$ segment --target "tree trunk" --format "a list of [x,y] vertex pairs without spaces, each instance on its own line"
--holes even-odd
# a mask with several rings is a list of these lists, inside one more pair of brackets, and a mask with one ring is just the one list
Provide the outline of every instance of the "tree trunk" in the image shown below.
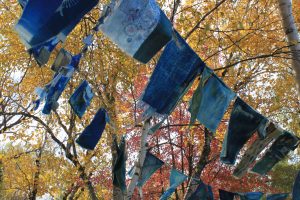
[[37,154],[36,163],[37,170],[34,174],[34,178],[33,182],[34,181],[32,190],[29,197],[30,200],[35,200],[36,198],[36,197],[38,190],[38,185],[39,179],[41,168],[41,161],[40,163],[42,154],[42,148],[40,148]]
[[300,97],[300,41],[299,37],[298,30],[295,23],[292,11],[292,5],[291,0],[278,0],[279,8],[283,26],[286,36],[288,40],[289,46],[292,53],[292,66],[295,71],[296,75],[296,82],[298,85],[298,94]]

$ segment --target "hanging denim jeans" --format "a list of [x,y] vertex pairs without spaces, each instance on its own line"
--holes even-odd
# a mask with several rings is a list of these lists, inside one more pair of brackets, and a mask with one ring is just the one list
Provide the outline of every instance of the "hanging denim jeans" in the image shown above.
[[72,95],[69,100],[69,102],[72,108],[78,117],[81,118],[84,114],[92,99],[94,95],[90,86],[86,80],[84,80],[78,87]]
[[293,200],[300,200],[300,171],[299,171],[295,179],[295,182],[294,182],[292,194]]
[[22,15],[16,26],[16,30],[19,34],[21,39],[24,43],[27,48],[30,49],[42,44],[54,37],[67,30],[73,29],[76,25],[86,13],[90,11],[93,7],[97,5],[98,0],[55,0],[47,1],[33,0],[29,0],[25,7]]
[[146,155],[144,163],[141,170],[141,174],[139,178],[137,186],[140,187],[142,187],[146,182],[153,174],[156,171],[165,163],[158,158],[149,152],[147,152]]
[[220,200],[234,200],[234,195],[235,197],[236,193],[234,193],[226,191],[219,189],[219,192]]
[[74,72],[74,70],[73,66],[69,65],[70,66],[62,67],[60,70],[54,77],[50,85],[47,89],[47,95],[45,100],[46,100],[43,110],[43,114],[50,114],[51,110],[55,110],[58,106],[58,105],[57,101],[66,87],[68,83]]
[[222,80],[221,80],[214,74],[212,70],[207,67],[205,67],[201,76],[201,79],[198,87],[194,93],[189,110],[191,113],[191,124],[194,124],[196,118],[207,128],[211,131],[215,132],[229,105],[232,100],[236,95],[235,93],[224,84]]
[[281,194],[267,194],[266,200],[284,200],[290,195],[288,193],[285,193]]
[[262,158],[255,165],[252,169],[252,171],[261,175],[265,175],[267,173],[281,160],[291,151],[296,149],[299,143],[299,139],[293,134],[286,131],[284,131],[284,133],[277,138],[270,148]]
[[114,141],[116,148],[117,153],[117,157],[113,165],[113,185],[121,189],[124,193],[126,190],[126,144],[125,137],[122,137],[122,138],[119,145],[117,143],[116,138]]
[[250,165],[255,161],[257,157],[271,142],[279,137],[283,132],[283,130],[272,123],[270,123],[267,128],[266,131],[267,135],[264,139],[259,138],[255,140],[251,146],[247,149],[242,158],[235,169],[233,175],[239,178],[243,176],[247,171]]
[[185,93],[189,88],[191,84],[197,76],[201,73],[205,65],[193,50],[189,46],[181,36],[176,32],[175,39],[168,44],[165,48],[159,60],[157,65],[152,74],[147,86],[141,98],[140,105],[144,109],[143,119],[146,119],[154,115],[160,115],[165,116],[170,114],[173,110],[180,99]]
[[72,58],[72,54],[68,51],[62,48],[58,53],[51,67],[52,70],[56,72],[58,71],[60,67],[69,65],[71,62]]
[[234,164],[237,156],[239,152],[244,145],[250,138],[256,130],[263,139],[266,135],[266,127],[268,120],[263,116],[257,112],[251,107],[238,97],[235,102],[230,118],[228,129],[224,139],[223,144],[222,150],[220,158],[223,163],[230,164]]
[[171,170],[170,179],[170,185],[169,187],[160,198],[160,200],[167,200],[173,193],[177,187],[185,181],[185,180],[189,177],[174,169]]
[[250,192],[246,193],[239,193],[240,199],[241,200],[261,200],[263,195],[263,193],[261,192]]
[[102,108],[100,108],[97,112],[94,117],[90,123],[83,131],[80,136],[76,139],[76,143],[82,147],[89,150],[94,150],[94,149],[101,137],[106,125],[106,110]]
[[124,52],[141,62],[146,63],[164,46],[169,42],[172,37],[172,25],[161,9],[160,9],[155,0],[120,0],[118,3],[109,5],[107,9],[109,9],[107,14],[99,28],[102,32],[121,48]]
[[211,186],[207,185],[201,181],[199,181],[198,180],[199,184],[195,191],[188,199],[189,200],[214,200],[213,194]]

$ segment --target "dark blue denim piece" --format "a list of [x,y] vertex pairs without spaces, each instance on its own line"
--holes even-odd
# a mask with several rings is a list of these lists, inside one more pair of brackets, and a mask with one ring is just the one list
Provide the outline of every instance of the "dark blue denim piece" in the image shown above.
[[247,193],[239,193],[240,199],[243,200],[261,200],[261,199],[263,195],[263,193],[261,192],[249,192]]
[[170,185],[169,187],[160,198],[160,200],[167,200],[169,196],[170,197],[177,187],[185,181],[185,180],[189,177],[180,172],[175,169],[172,169],[170,176]]
[[211,186],[207,185],[201,181],[197,181],[199,182],[199,184],[196,190],[188,199],[189,200],[214,200],[213,194]]
[[219,192],[220,200],[234,200],[234,195],[235,197],[236,193],[234,193],[226,191],[219,189]]
[[175,107],[177,103],[189,87],[198,74],[201,73],[205,65],[193,50],[189,46],[181,36],[176,32],[176,40],[171,41],[165,48],[151,77],[142,97],[142,101],[147,104],[157,113],[161,114],[166,115],[170,114]]
[[82,147],[89,150],[94,150],[94,149],[101,137],[106,125],[106,110],[102,108],[100,108],[90,123],[83,131],[80,136],[76,139],[76,143]]
[[121,189],[124,193],[126,190],[126,148],[126,144],[125,137],[122,137],[122,138],[119,145],[117,143],[116,139],[114,140],[115,146],[116,144],[117,157],[114,163],[113,168],[113,185]]
[[260,137],[263,138],[266,136],[266,128],[268,121],[265,117],[260,114],[238,97],[235,102],[231,115],[227,132],[224,140],[221,154],[220,158],[223,163],[230,164],[234,164],[237,156],[239,152],[247,141],[251,138],[255,131],[257,131]]
[[252,171],[261,175],[263,175],[267,173],[281,160],[291,151],[296,149],[299,144],[299,139],[293,134],[286,131],[284,133],[277,138],[270,148],[266,153],[255,165],[252,169]]
[[205,67],[201,76],[201,79],[198,87],[194,93],[189,110],[190,110],[191,114],[191,124],[194,124],[196,118],[207,128],[211,131],[215,132],[225,113],[229,105],[232,100],[236,95],[232,90],[225,85],[223,81],[218,78],[213,72],[212,70],[207,67]]
[[81,118],[84,114],[92,99],[94,95],[90,86],[86,80],[84,80],[77,88],[70,98],[69,101],[70,104],[72,108],[78,117]]
[[280,194],[267,194],[266,200],[284,200],[290,195],[287,193],[284,193]]
[[28,49],[30,49],[42,44],[54,37],[58,35],[62,32],[67,30],[73,29],[76,25],[86,13],[90,11],[98,2],[98,0],[53,0],[49,1],[33,0],[29,0],[25,7],[22,15],[15,28],[19,34],[22,40]]
[[140,187],[142,187],[146,182],[153,174],[153,173],[161,167],[164,163],[163,161],[162,161],[158,158],[149,152],[147,152],[146,155],[144,163],[141,170],[141,174],[139,178],[137,186]]
[[293,188],[292,194],[293,200],[300,200],[300,171],[299,171],[296,177]]

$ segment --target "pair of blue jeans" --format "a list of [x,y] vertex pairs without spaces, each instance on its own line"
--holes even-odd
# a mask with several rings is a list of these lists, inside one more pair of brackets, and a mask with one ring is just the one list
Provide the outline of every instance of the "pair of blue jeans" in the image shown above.
[[280,194],[267,194],[266,200],[284,200],[290,195],[287,193],[284,193]]
[[292,197],[293,195],[293,200],[300,200],[300,171],[299,171],[295,179],[295,181],[293,186]]
[[229,192],[224,190],[219,189],[219,192],[220,200],[234,200],[234,198],[236,194],[236,193]]
[[183,96],[194,80],[203,70],[205,65],[202,61],[197,55],[189,46],[181,36],[176,32],[174,38],[165,48],[159,60],[157,65],[152,74],[147,86],[141,98],[141,104],[144,104],[145,108],[144,117],[142,118],[148,118],[155,114],[167,116],[171,113],[182,96]]
[[172,37],[172,24],[154,0],[123,0],[117,3],[112,3],[107,6],[106,14],[99,27],[100,30],[116,44],[123,51],[134,58],[143,63],[147,63],[159,50],[169,42]]
[[97,5],[98,0],[53,0],[45,2],[40,0],[29,0],[25,6],[21,17],[15,27],[15,28],[24,44],[29,49],[42,45],[46,42],[57,36],[57,37],[62,39],[66,36],[65,34],[70,32],[79,22],[84,15]]
[[263,193],[261,192],[249,192],[247,193],[238,193],[240,197],[241,200],[261,200],[262,196],[263,198]]
[[72,95],[69,100],[69,102],[72,108],[78,117],[81,118],[84,114],[92,99],[94,95],[90,86],[86,80],[84,80],[76,89],[74,93]]
[[199,184],[195,191],[188,199],[189,200],[214,200],[212,189],[212,187],[208,185],[207,185],[201,181],[196,181],[200,183]]
[[223,163],[230,164],[234,164],[236,160],[238,154],[242,148],[255,132],[257,131],[260,137],[263,138],[266,136],[266,128],[268,121],[264,116],[260,114],[238,97],[237,98],[234,104],[233,110],[232,110],[229,122],[228,129],[223,142],[222,150],[220,158]]
[[201,79],[197,89],[196,89],[192,98],[191,103],[189,110],[191,113],[191,118],[190,123],[193,124],[197,118],[203,125],[211,131],[215,132],[229,105],[232,100],[236,95],[232,90],[225,85],[223,81],[218,78],[213,72],[212,70],[207,67],[205,67],[201,76]]
[[94,150],[94,149],[96,146],[101,137],[106,125],[107,120],[106,122],[107,117],[106,116],[107,114],[105,109],[101,108],[97,111],[97,112],[92,120],[88,126],[87,126],[76,140],[76,143],[82,147],[89,150]]

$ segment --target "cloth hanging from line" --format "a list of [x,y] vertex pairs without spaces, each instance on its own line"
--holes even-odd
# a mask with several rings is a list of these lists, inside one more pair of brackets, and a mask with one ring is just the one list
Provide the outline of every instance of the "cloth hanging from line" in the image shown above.
[[137,185],[138,187],[142,187],[146,182],[154,173],[156,171],[165,163],[158,158],[149,152],[147,152],[146,155],[144,163],[142,167],[141,172]]
[[105,17],[99,27],[101,31],[122,49],[126,53],[139,61],[146,63],[166,44],[172,39],[172,25],[171,23],[154,0],[122,0],[117,3],[113,2],[107,6]]
[[78,117],[81,118],[84,114],[92,99],[94,95],[90,86],[86,80],[84,80],[77,88],[70,98],[69,101],[70,104],[72,108]]
[[94,149],[101,137],[106,125],[107,120],[106,122],[107,116],[106,118],[107,113],[105,109],[101,108],[97,111],[97,112],[92,120],[88,126],[87,126],[76,140],[76,143],[82,147],[89,150],[94,150]]
[[266,199],[267,200],[284,200],[290,195],[287,193],[283,193],[281,194],[267,194]]
[[281,160],[291,151],[296,149],[299,144],[299,139],[293,134],[289,132],[285,131],[284,132],[284,133],[278,137],[266,153],[255,165],[252,169],[252,171],[261,175],[265,175],[267,173]]
[[201,75],[201,79],[198,86],[193,95],[189,109],[191,113],[191,117],[190,124],[194,124],[197,117],[200,123],[201,123],[212,132],[215,132],[229,105],[232,100],[236,95],[231,89],[226,86],[224,82],[215,75],[212,70],[207,67],[205,67]]
[[200,180],[196,182],[200,183],[199,184],[195,191],[188,199],[189,200],[214,200],[213,194],[211,186],[207,185]]
[[116,147],[117,155],[116,159],[113,165],[113,185],[118,188],[120,188],[124,193],[126,190],[126,143],[124,135],[121,140],[119,146],[116,139],[116,137],[114,141]]
[[184,174],[180,172],[173,168],[172,168],[170,176],[170,185],[168,189],[166,190],[160,198],[160,200],[166,200],[174,193],[176,188],[186,180],[189,177]]
[[261,200],[261,199],[263,195],[263,193],[261,192],[249,192],[247,193],[238,193],[240,197],[240,200]]
[[237,97],[232,110],[228,127],[223,143],[220,158],[223,163],[230,164],[234,164],[237,156],[239,152],[246,143],[257,130],[260,137],[263,138],[266,136],[266,127],[268,120],[262,115],[257,112],[251,107],[238,97]]
[[292,194],[293,200],[300,200],[300,171],[299,171],[295,179],[295,182],[294,182]]
[[219,189],[219,192],[220,200],[234,200],[234,198],[236,194],[236,193],[229,192],[224,190]]
[[64,40],[67,35],[79,22],[84,15],[97,5],[98,0],[52,0],[47,2],[38,0],[30,0],[25,6],[21,17],[15,27],[23,43],[25,44],[26,48],[30,49],[40,45],[50,40],[54,37],[57,36],[59,40]]
[[72,59],[72,54],[68,51],[62,48],[61,48],[56,57],[51,67],[52,70],[56,72],[58,71],[60,67],[65,66],[70,64]]
[[176,32],[174,38],[165,48],[152,74],[145,90],[140,100],[139,105],[144,111],[142,119],[144,120],[152,116],[157,115],[163,118],[171,113],[180,99],[185,93],[192,83],[198,74],[200,74],[204,68],[205,65],[193,50],[189,46],[181,36]]

